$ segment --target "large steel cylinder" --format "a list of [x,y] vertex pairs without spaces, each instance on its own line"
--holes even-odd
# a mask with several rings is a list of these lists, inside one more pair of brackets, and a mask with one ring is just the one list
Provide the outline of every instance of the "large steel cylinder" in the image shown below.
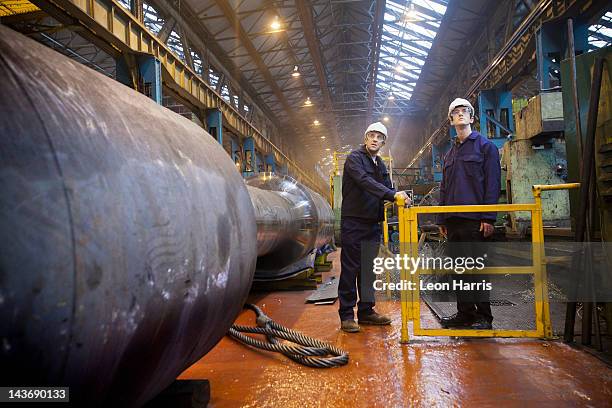
[[257,224],[257,239],[258,255],[256,279],[277,279],[281,277],[283,268],[301,259],[314,249],[319,248],[331,241],[333,234],[333,213],[329,205],[321,196],[290,177],[264,173],[250,177],[246,181],[253,205]]
[[203,129],[140,94],[0,25],[0,298],[0,357],[1,385],[70,385],[72,400],[83,400],[82,406],[139,405],[154,396],[221,340],[239,312],[252,282],[257,252],[255,215],[245,185],[228,155]]

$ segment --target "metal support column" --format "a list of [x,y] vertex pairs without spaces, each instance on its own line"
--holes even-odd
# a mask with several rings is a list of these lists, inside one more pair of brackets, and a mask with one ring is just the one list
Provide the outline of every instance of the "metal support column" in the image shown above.
[[256,173],[257,171],[257,160],[254,139],[251,137],[245,139],[243,146],[244,167],[243,168],[243,176],[247,177]]
[[117,60],[116,79],[120,82],[131,87],[137,86],[139,91],[152,99],[158,104],[162,105],[162,89],[161,62],[154,57],[145,55],[134,57],[126,54],[125,58],[121,58]]
[[266,167],[266,172],[269,172],[276,173],[276,165],[275,161],[274,156],[273,154],[269,154],[264,157],[264,159]]
[[[537,75],[541,90],[545,90],[561,85],[560,80],[560,61],[569,58],[568,45],[568,36],[566,20],[548,22],[543,24],[536,34],[536,47]],[[588,51],[588,25],[583,21],[577,20],[573,21],[574,41],[574,45],[576,56]]]
[[447,140],[443,143],[437,144],[432,144],[432,158],[433,180],[435,182],[440,182],[442,181],[444,162],[444,158],[446,154],[451,148],[451,142]]
[[206,112],[206,126],[209,133],[216,139],[219,144],[223,145],[222,117],[222,112],[218,109],[207,109]]
[[232,159],[236,166],[239,172],[243,171],[242,166],[243,168],[243,164],[241,158],[242,156],[240,148],[240,146],[232,137],[231,142],[231,155]]
[[502,88],[482,90],[478,97],[480,128],[480,133],[491,140],[498,148],[502,147],[506,140],[507,136],[513,134],[515,130],[513,118],[512,105],[512,93]]

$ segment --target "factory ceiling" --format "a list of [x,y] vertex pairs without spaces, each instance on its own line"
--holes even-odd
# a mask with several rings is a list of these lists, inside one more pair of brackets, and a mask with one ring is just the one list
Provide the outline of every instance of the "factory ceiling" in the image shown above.
[[[170,16],[170,9],[178,10],[187,24],[196,25],[205,33],[206,43],[214,43],[211,51],[231,62],[229,70],[249,85],[258,100],[280,125],[281,130],[297,149],[307,149],[316,159],[328,157],[335,150],[344,150],[358,145],[368,121],[383,120],[392,128],[402,116],[423,114],[429,109],[426,105],[416,102],[421,74],[447,9],[447,0],[394,0],[382,1],[320,0],[271,1],[267,0],[182,0],[179,4],[166,0],[151,0],[150,7],[159,15]],[[482,14],[487,2],[470,0],[452,8],[463,21],[459,23],[473,29],[475,20]],[[425,76],[424,92],[435,93],[435,87],[442,85],[441,76]],[[220,89],[229,98],[240,97],[240,91],[224,84]],[[169,38],[181,50],[180,33],[177,29],[171,31]],[[166,17],[150,27],[163,33],[168,27]],[[470,30],[458,29],[453,32],[456,38],[466,36]],[[211,82],[215,82],[218,76],[212,66]],[[249,93],[242,87],[243,95]]]
[[[391,137],[389,145],[398,164],[406,164],[422,140],[416,140],[414,123],[406,125],[410,118],[424,122],[440,109],[441,97],[453,81],[459,68],[470,55],[474,62],[474,72],[481,72],[486,64],[539,2],[532,0],[505,1],[495,5],[484,0],[148,0],[143,3],[145,26],[159,37],[177,55],[258,128],[273,125],[291,151],[300,153],[306,167],[317,164],[324,178],[328,174],[332,151],[352,149],[361,142],[363,131],[369,122],[381,119],[389,128]],[[107,75],[114,76],[114,59],[66,27],[54,26],[51,18],[38,19],[35,25],[31,20],[22,22],[20,30]],[[610,44],[610,12],[590,29],[592,44]],[[9,16],[32,5],[27,0],[0,0],[0,12]],[[489,55],[469,53],[477,46],[477,38],[485,38],[490,42]],[[496,33],[483,35],[493,17],[500,19]],[[130,9],[130,0],[117,0],[124,8]]]

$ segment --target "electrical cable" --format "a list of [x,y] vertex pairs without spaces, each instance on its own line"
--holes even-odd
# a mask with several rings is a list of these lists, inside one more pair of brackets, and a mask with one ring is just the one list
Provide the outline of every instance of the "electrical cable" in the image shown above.
[[[279,352],[294,361],[303,365],[316,368],[328,368],[346,365],[349,360],[349,353],[326,343],[285,327],[275,322],[254,304],[245,304],[243,308],[255,311],[257,327],[238,325],[233,324],[228,333],[230,337],[243,344],[268,351]],[[264,334],[268,341],[262,341],[242,333]],[[291,345],[279,342],[279,338],[299,345]]]

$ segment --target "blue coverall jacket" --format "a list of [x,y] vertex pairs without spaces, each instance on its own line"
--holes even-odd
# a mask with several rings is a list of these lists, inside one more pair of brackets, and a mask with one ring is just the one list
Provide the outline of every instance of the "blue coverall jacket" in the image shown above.
[[341,210],[342,219],[348,217],[360,219],[364,222],[371,223],[381,222],[384,218],[384,205],[383,200],[393,201],[396,192],[392,187],[389,174],[383,161],[380,157],[376,156],[376,166],[364,145],[360,148],[350,153],[345,162],[342,181],[342,194],[343,198]]
[[[440,187],[440,205],[466,205],[497,204],[499,199],[501,179],[500,159],[498,149],[491,141],[481,135],[477,131],[473,131],[461,144],[457,138],[444,158],[443,177]],[[484,221],[493,224],[496,219],[496,213],[453,213],[441,214],[438,218],[438,223],[443,224],[447,218],[454,217]]]

